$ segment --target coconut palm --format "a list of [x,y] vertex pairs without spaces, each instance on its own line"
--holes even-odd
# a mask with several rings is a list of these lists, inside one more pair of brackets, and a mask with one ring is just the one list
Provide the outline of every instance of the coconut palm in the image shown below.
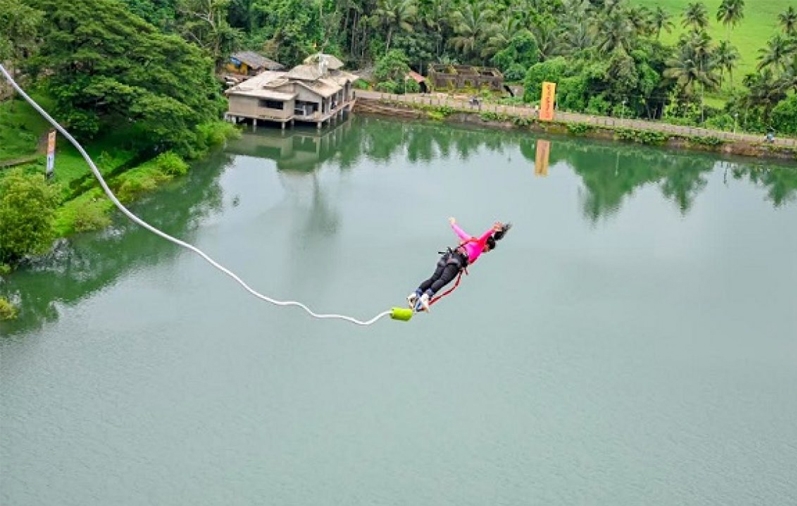
[[634,38],[634,28],[629,18],[621,11],[616,10],[607,16],[601,17],[598,27],[599,36],[597,42],[599,51],[605,54],[613,53],[618,48],[628,49],[631,45]]
[[683,14],[682,26],[687,27],[691,27],[696,30],[702,30],[708,27],[708,16],[706,6],[701,2],[696,2],[688,5]]
[[423,24],[426,33],[434,43],[434,54],[439,59],[443,50],[443,45],[445,41],[451,34],[451,27],[449,21],[449,14],[452,9],[452,4],[451,0],[431,0],[431,1],[419,4],[419,10],[418,17]]
[[487,37],[484,48],[482,52],[482,56],[488,57],[492,56],[509,45],[510,41],[520,32],[524,30],[520,20],[514,17],[504,17],[497,22],[491,23],[487,28]]
[[454,49],[460,52],[467,57],[474,58],[481,54],[483,47],[489,36],[489,28],[494,15],[492,10],[483,5],[478,5],[468,4],[464,8],[454,11],[451,16],[451,22],[456,35],[448,41]]
[[581,22],[570,24],[564,32],[563,37],[564,44],[563,51],[568,54],[574,53],[594,47],[595,41],[595,35],[594,31],[588,22],[585,20]]
[[781,101],[786,98],[786,93],[781,82],[776,77],[771,68],[767,67],[758,73],[748,74],[743,81],[749,92],[745,102],[748,107],[755,107],[759,106],[763,108],[765,121],[770,118],[772,109]]
[[787,36],[793,36],[797,35],[797,10],[791,5],[787,10],[782,13],[778,15],[778,20],[779,24]]
[[385,53],[389,52],[392,36],[395,30],[413,32],[413,23],[417,15],[417,6],[414,0],[379,0],[374,15],[378,24],[387,27],[386,44]]
[[657,6],[655,11],[653,11],[651,19],[653,28],[656,34],[656,38],[659,39],[662,31],[670,33],[674,26],[671,20],[671,15],[661,7]]
[[729,40],[730,28],[735,26],[744,18],[744,0],[722,0],[722,1],[718,9],[716,19],[724,25],[726,26],[726,40]]
[[715,88],[719,81],[715,72],[715,67],[707,56],[708,52],[703,45],[685,43],[679,45],[674,54],[664,62],[666,66],[663,74],[665,78],[673,79],[678,87],[686,94],[690,96],[694,96],[696,86],[700,86],[701,90]]
[[759,71],[765,68],[772,67],[778,69],[784,68],[789,59],[793,54],[795,50],[794,42],[788,38],[784,37],[781,34],[777,34],[769,39],[766,47],[759,50],[760,57],[757,67]]
[[635,32],[640,35],[647,35],[652,33],[652,23],[650,10],[643,6],[632,6],[625,9],[625,14],[627,17]]
[[553,23],[547,22],[542,22],[532,26],[530,30],[534,37],[537,43],[540,61],[544,61],[559,54],[561,47],[560,42],[561,38],[559,29]]
[[720,42],[714,53],[715,64],[720,70],[719,82],[721,88],[725,70],[729,75],[731,87],[733,86],[733,70],[740,58],[740,54],[737,49],[726,40]]
[[782,89],[797,91],[797,55],[790,58],[779,77],[778,81]]

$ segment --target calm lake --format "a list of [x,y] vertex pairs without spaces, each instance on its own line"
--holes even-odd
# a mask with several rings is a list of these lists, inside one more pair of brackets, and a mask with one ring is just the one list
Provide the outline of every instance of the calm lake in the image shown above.
[[47,258],[5,280],[3,291],[22,306],[20,319],[0,326],[0,503],[11,506],[316,505],[797,505],[797,168],[634,146],[460,128],[356,117],[333,128],[257,129],[194,168],[192,174],[131,207],[146,221],[200,248],[266,296],[305,303],[315,311],[369,319],[404,299],[433,270],[439,251],[457,241],[446,220],[453,215],[470,234],[480,234],[498,219],[515,225],[495,250],[481,257],[453,293],[407,323],[384,318],[365,328],[340,320],[316,320],[297,307],[277,307],[256,298],[198,256],[119,218],[111,229],[65,241]]

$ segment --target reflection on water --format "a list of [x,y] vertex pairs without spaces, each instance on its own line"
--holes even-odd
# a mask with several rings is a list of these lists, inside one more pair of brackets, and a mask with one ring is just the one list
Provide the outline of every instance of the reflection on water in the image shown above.
[[[280,184],[288,191],[309,191],[309,206],[292,208],[293,219],[301,220],[300,232],[290,238],[291,249],[317,252],[320,266],[333,247],[339,220],[335,202],[323,193],[317,171],[324,166],[346,172],[363,159],[384,166],[403,156],[411,163],[455,159],[466,163],[474,154],[484,151],[505,155],[508,161],[545,185],[545,178],[557,171],[570,170],[581,179],[580,202],[584,218],[592,223],[613,217],[634,193],[645,187],[653,187],[683,215],[689,213],[707,184],[708,173],[721,170],[724,182],[746,183],[762,189],[764,198],[777,208],[794,201],[797,193],[797,169],[760,163],[723,161],[703,154],[675,152],[639,146],[588,142],[572,138],[540,139],[523,133],[456,128],[440,124],[406,123],[382,119],[356,118],[321,130],[299,127],[285,131],[261,128],[256,132],[247,131],[223,152],[194,167],[189,177],[138,203],[133,210],[145,220],[168,233],[190,241],[192,230],[211,212],[218,209],[222,198],[218,178],[237,154],[276,161]],[[180,250],[120,217],[113,229],[70,239],[59,244],[52,254],[13,275],[0,288],[0,292],[21,306],[20,319],[0,327],[5,335],[34,329],[58,317],[56,302],[71,304],[115,282],[123,273],[176,254]],[[511,160],[518,153],[525,163]]]
[[[179,249],[121,216],[117,216],[113,226],[105,231],[76,236],[68,240],[60,241],[49,255],[34,262],[10,276],[2,291],[21,307],[20,316],[16,321],[7,323],[3,330],[9,334],[38,328],[45,322],[54,320],[58,315],[56,302],[71,304],[114,283],[120,275],[144,265],[153,264],[176,255]],[[191,233],[206,215],[220,206],[221,192],[218,183],[219,169],[231,161],[230,154],[219,152],[197,165],[185,179],[164,189],[169,198],[155,194],[142,200],[130,209],[145,221],[169,234],[191,242]]]

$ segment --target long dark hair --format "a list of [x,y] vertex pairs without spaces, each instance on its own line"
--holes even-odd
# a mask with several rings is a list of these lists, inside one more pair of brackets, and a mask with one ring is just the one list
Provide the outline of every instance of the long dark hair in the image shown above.
[[487,243],[491,250],[495,248],[498,241],[504,238],[506,234],[513,225],[510,223],[505,223],[499,230],[495,232],[487,239]]

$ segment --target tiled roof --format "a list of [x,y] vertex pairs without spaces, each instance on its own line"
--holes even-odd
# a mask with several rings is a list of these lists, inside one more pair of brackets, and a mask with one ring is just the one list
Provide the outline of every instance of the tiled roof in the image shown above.
[[271,83],[280,79],[285,75],[285,72],[279,71],[265,71],[227,90],[227,94],[235,94],[239,92],[246,92],[258,89],[261,89],[267,86]]
[[230,55],[232,59],[237,60],[255,69],[264,68],[268,70],[279,70],[284,69],[284,65],[251,51],[243,51]]
[[321,77],[322,75],[321,71],[317,65],[303,64],[295,67],[289,71],[286,75],[287,78],[305,81],[314,81]]
[[317,65],[320,58],[324,57],[323,58],[325,61],[329,70],[338,70],[344,66],[343,62],[336,57],[332,55],[320,53],[316,53],[307,57],[304,61],[305,64]]

